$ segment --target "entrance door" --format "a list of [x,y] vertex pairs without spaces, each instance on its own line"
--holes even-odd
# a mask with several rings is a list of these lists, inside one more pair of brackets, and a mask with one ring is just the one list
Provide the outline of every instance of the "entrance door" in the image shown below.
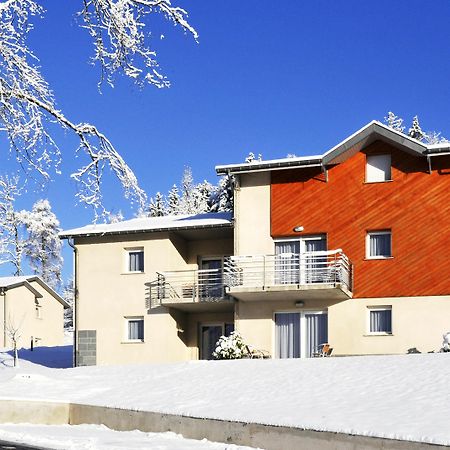
[[321,312],[281,312],[275,314],[275,356],[278,358],[289,358],[312,357],[314,352],[317,351],[320,344],[328,343],[328,334],[327,330],[328,326],[327,317],[327,313]]
[[326,237],[324,236],[315,236],[317,237],[305,238],[303,244],[303,248],[306,255],[304,262],[304,274],[303,279],[305,283],[314,283],[323,282],[326,276],[327,268],[327,262],[325,256],[315,256],[311,253],[319,252],[327,250]]
[[209,360],[214,359],[212,355],[216,347],[216,343],[222,335],[229,336],[234,330],[234,323],[220,323],[218,324],[204,324],[200,326],[200,358],[203,360]]

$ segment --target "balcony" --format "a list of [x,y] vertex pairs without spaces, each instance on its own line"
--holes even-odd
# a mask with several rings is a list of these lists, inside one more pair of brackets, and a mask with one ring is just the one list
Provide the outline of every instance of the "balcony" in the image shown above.
[[317,299],[322,298],[341,300],[352,298],[352,264],[341,249],[328,251],[306,252],[301,254],[287,253],[275,255],[247,256],[233,256],[226,259],[224,263],[224,282],[227,292],[232,296],[242,301],[263,300]]
[[164,306],[187,311],[232,311],[234,307],[234,301],[226,294],[225,290],[223,273],[223,269],[209,269],[207,270],[188,270],[157,273],[157,280],[147,284],[150,307]]

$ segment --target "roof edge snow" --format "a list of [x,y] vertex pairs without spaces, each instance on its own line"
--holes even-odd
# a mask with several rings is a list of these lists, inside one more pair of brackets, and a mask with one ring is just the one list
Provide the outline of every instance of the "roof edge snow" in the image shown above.
[[286,158],[256,162],[225,165],[218,165],[215,167],[217,175],[234,174],[263,171],[288,169],[305,167],[324,166],[332,164],[338,164],[347,158],[346,153],[353,150],[357,151],[365,145],[364,144],[368,145],[378,139],[384,140],[417,156],[426,156],[426,151],[433,149],[435,151],[443,147],[429,146],[413,138],[393,129],[378,121],[373,120],[321,155],[316,155],[292,158]]

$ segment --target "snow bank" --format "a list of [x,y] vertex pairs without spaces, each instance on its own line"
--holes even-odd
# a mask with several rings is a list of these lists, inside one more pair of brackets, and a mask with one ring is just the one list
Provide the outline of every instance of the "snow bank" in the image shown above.
[[[450,354],[417,354],[397,356],[377,356],[291,360],[194,361],[184,363],[80,368],[60,370],[46,368],[23,361],[19,371],[7,367],[8,360],[0,361],[1,398],[11,398],[65,401],[184,415],[297,427],[302,428],[417,441],[450,445],[450,428],[447,423],[450,412],[450,391],[447,386],[450,375]],[[40,378],[14,376],[21,373],[40,373]],[[0,354],[0,358],[8,359],[10,355]]]

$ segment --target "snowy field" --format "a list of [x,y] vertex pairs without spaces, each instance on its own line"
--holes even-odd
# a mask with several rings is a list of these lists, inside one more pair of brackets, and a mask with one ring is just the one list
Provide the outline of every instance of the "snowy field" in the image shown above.
[[[64,401],[202,417],[298,427],[303,428],[409,440],[450,445],[450,428],[448,421],[450,414],[450,354],[420,354],[396,356],[375,356],[289,360],[193,361],[184,363],[59,369],[44,367],[22,359],[19,369],[11,368],[11,355],[0,352],[0,374],[1,398]],[[39,351],[55,368],[59,354],[61,367],[66,366],[68,355],[53,348],[53,358],[51,349],[36,349],[33,353],[33,361],[38,361]],[[22,353],[23,358],[29,358],[31,352]]]

